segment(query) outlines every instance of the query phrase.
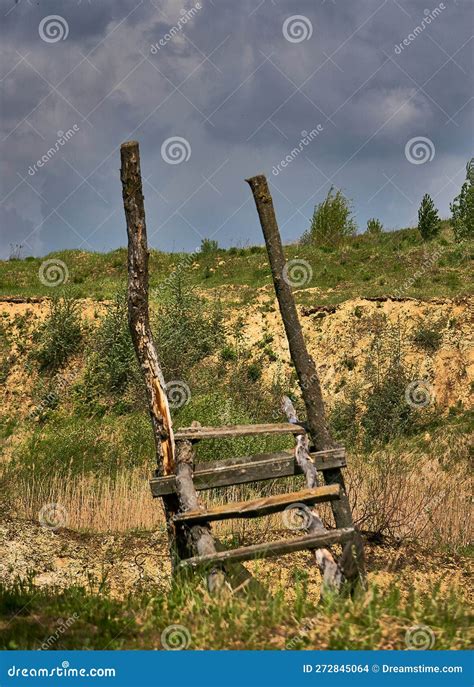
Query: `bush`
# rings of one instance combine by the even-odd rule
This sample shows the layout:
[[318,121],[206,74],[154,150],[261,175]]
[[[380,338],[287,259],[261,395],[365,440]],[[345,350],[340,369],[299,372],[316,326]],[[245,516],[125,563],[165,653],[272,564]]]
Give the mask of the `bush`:
[[443,326],[442,322],[434,325],[427,323],[420,322],[417,330],[413,336],[413,341],[416,346],[428,352],[435,352],[440,346],[443,338],[441,330]]
[[441,222],[438,215],[438,212],[429,194],[424,194],[418,213],[418,229],[423,240],[430,240],[439,234],[441,226]]
[[375,442],[383,444],[404,433],[411,428],[413,419],[413,411],[405,399],[405,390],[411,379],[401,362],[394,358],[381,376],[377,372],[373,378],[373,385],[366,399],[366,406],[362,414],[360,422],[364,432],[364,442],[367,447],[371,447]]
[[78,351],[82,345],[83,332],[78,301],[68,297],[56,297],[51,300],[48,316],[33,334],[33,341],[37,345],[31,354],[32,358],[38,362],[40,370],[46,370],[55,371],[65,364],[72,354]]
[[383,226],[380,220],[372,218],[367,221],[367,225],[366,234],[375,236],[380,235],[383,231]]
[[474,237],[474,157],[468,163],[466,167],[466,180],[461,189],[460,193],[451,204],[450,207],[452,214],[452,221],[455,238],[458,241]]
[[215,253],[219,250],[218,241],[206,238],[202,239],[200,249],[201,254],[211,254]]
[[177,273],[160,295],[160,301],[156,317],[155,336],[159,358],[163,367],[163,372],[166,380],[182,380],[186,378],[192,367],[221,349],[224,339],[223,321],[220,303],[210,304],[194,291],[187,274]]
[[357,229],[355,221],[352,217],[352,213],[351,202],[343,194],[341,190],[335,190],[331,187],[325,200],[315,207],[311,225],[307,232],[304,233],[301,239],[301,243],[306,244],[324,245],[331,244],[339,244],[344,238],[354,235]]
[[110,394],[121,397],[132,384],[135,389],[137,397],[141,394],[138,390],[142,383],[128,325],[126,294],[120,293],[115,296],[114,302],[108,308],[97,329],[94,333],[94,340],[87,366],[84,380],[83,399],[94,405],[93,400],[102,395]]

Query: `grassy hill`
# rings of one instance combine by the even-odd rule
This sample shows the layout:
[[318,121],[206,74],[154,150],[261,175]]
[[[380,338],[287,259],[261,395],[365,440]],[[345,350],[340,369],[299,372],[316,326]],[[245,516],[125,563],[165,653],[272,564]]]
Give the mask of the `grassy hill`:
[[[451,297],[472,292],[472,272],[469,268],[469,246],[453,242],[448,223],[444,223],[443,230],[436,240],[424,242],[415,228],[384,233],[379,236],[361,235],[346,239],[342,245],[321,247],[290,245],[285,248],[288,260],[305,260],[312,270],[306,269],[303,288],[296,287],[296,297],[299,302],[337,303],[358,296],[386,296],[401,290],[403,295],[416,298]],[[67,288],[71,295],[78,298],[109,299],[126,283],[126,249],[121,248],[106,254],[72,250],[52,253],[42,258],[17,259],[0,262],[0,296],[50,296],[55,289],[41,283],[38,274],[44,260],[61,261],[66,265],[68,273]],[[207,253],[183,254],[176,253],[170,254],[152,250],[150,256],[150,288],[159,288],[175,270],[185,270],[194,284],[203,289],[217,289],[228,291],[229,287],[235,287],[232,292],[242,299],[251,299],[256,289],[272,283],[267,258],[263,245],[240,249],[234,248]],[[307,291],[317,289],[316,294]]]

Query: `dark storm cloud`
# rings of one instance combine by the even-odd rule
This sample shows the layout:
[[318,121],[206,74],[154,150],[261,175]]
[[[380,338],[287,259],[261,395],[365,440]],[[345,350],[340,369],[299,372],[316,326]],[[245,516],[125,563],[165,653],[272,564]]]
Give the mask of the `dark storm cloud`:
[[[155,0],[74,0],[43,2],[2,1],[1,132],[2,159],[0,256],[8,255],[10,243],[25,243],[27,252],[42,253],[70,246],[106,251],[126,242],[119,176],[119,148],[121,141],[136,137],[140,141],[148,222],[152,245],[169,250],[195,250],[203,236],[215,236],[223,246],[261,242],[259,226],[244,178],[264,170],[269,175],[285,240],[295,240],[307,226],[314,204],[322,199],[332,184],[343,188],[352,197],[361,230],[369,216],[379,216],[388,228],[412,224],[422,194],[430,191],[444,216],[463,179],[472,119],[472,5],[462,0],[429,4],[424,0],[359,0],[355,2],[300,0],[266,0],[262,2]],[[39,24],[52,14],[61,16],[66,39],[49,42],[40,38]],[[404,154],[407,141],[418,136],[429,140],[428,162],[414,165]],[[183,156],[190,158],[178,165],[160,152],[164,140],[174,137],[185,139]],[[283,31],[284,21],[299,14],[309,40],[287,40]],[[319,125],[323,130],[306,145],[300,141]],[[285,168],[278,164],[298,148]],[[75,131],[63,145],[65,131]]]

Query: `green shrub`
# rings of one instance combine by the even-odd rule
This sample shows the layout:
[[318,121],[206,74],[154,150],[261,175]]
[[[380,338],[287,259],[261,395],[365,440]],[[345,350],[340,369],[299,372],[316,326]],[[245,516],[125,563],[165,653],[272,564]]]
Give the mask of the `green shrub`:
[[218,241],[206,238],[204,238],[201,242],[200,250],[201,254],[207,255],[208,254],[214,254],[219,250]]
[[341,190],[335,190],[331,187],[325,200],[315,207],[311,225],[307,232],[304,233],[301,239],[301,243],[306,244],[324,245],[333,244],[337,245],[345,238],[354,235],[357,229],[355,221],[352,216],[351,201],[345,197]]
[[221,358],[224,362],[233,361],[237,360],[237,351],[231,346],[225,345],[221,350],[220,354]]
[[452,214],[452,222],[455,239],[458,241],[474,237],[474,158],[471,158],[466,167],[466,180],[461,189],[460,193],[453,201],[450,206]]
[[441,331],[443,327],[443,323],[441,322],[434,324],[419,322],[418,327],[413,336],[413,341],[416,346],[428,352],[432,353],[439,349],[443,336]]
[[439,234],[441,226],[441,222],[438,215],[438,212],[429,194],[424,194],[418,213],[418,229],[424,241],[430,240]]
[[40,370],[46,370],[55,371],[67,362],[69,358],[81,348],[83,337],[83,331],[81,319],[79,302],[69,297],[54,297],[50,303],[49,312],[43,322],[36,330],[33,335],[35,347],[30,356],[39,364]]
[[186,273],[180,271],[160,293],[160,298],[154,323],[155,335],[159,358],[162,364],[165,380],[185,380],[192,368],[211,355],[218,352],[224,341],[224,334],[222,310],[219,302],[209,303],[194,290]]
[[413,421],[413,410],[405,400],[405,391],[411,379],[402,363],[395,358],[381,376],[375,374],[373,378],[373,385],[367,395],[365,408],[361,416],[360,422],[364,432],[364,443],[368,448],[375,442],[384,444],[411,429]]
[[115,394],[122,394],[131,380],[136,380],[139,373],[138,366],[128,324],[127,303],[125,295],[120,293],[116,295],[112,305],[108,306],[107,311],[94,334],[94,346],[91,370],[93,369],[103,390]]
[[370,218],[367,222],[366,234],[376,236],[380,235],[383,231],[383,226],[380,220],[375,218]]

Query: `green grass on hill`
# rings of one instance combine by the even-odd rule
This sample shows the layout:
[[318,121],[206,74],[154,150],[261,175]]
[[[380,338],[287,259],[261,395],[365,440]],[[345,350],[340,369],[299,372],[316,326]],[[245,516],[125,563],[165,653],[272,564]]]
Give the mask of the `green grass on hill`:
[[[311,266],[312,276],[297,293],[299,302],[335,303],[358,296],[387,296],[401,290],[403,295],[421,298],[448,297],[468,293],[472,290],[472,276],[469,270],[469,246],[453,242],[449,226],[445,223],[440,238],[424,243],[416,229],[405,229],[375,236],[363,235],[348,238],[343,245],[321,247],[290,245],[285,248],[288,260],[305,260]],[[52,253],[44,258],[30,258],[0,262],[0,296],[49,296],[59,290],[41,283],[38,273],[44,260],[61,260],[67,266],[68,274],[67,288],[71,295],[78,298],[109,299],[127,282],[126,249],[122,248],[105,254],[72,250]],[[191,255],[179,253],[170,254],[152,250],[150,260],[150,285],[158,298],[160,286],[177,270],[186,270],[194,284],[206,290],[226,286],[250,287],[239,291],[239,298],[251,299],[254,289],[272,283],[265,248],[261,245],[244,249],[235,248]],[[316,286],[323,292],[316,297],[303,290]]]

